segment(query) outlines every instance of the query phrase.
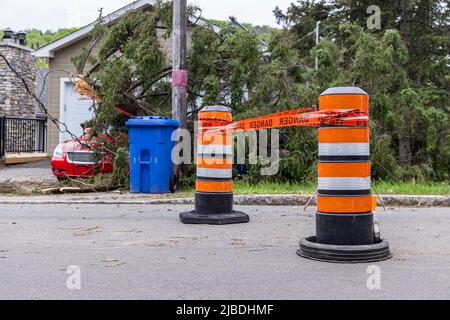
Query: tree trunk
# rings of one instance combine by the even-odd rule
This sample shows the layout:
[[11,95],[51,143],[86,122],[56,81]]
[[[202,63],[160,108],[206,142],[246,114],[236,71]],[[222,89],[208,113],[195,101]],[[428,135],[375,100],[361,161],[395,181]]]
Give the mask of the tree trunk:
[[406,45],[409,45],[410,26],[409,19],[409,0],[401,0],[401,8],[402,14],[401,12],[400,30],[401,36]]
[[400,165],[407,167],[410,167],[412,163],[411,148],[410,138],[408,137],[400,137],[399,144],[399,159]]
[[[402,40],[408,47],[410,43],[409,40],[410,31],[409,14],[409,0],[401,0],[401,12],[400,31]],[[409,136],[400,136],[399,143],[399,161],[402,166],[411,167],[411,142]]]

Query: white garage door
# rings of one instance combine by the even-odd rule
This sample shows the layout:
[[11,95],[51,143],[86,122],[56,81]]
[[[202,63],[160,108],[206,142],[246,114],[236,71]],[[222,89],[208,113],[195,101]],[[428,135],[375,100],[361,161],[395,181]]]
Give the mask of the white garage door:
[[[93,115],[91,110],[92,100],[88,98],[83,97],[76,91],[72,82],[64,81],[61,90],[62,95],[61,100],[61,121],[66,124],[69,131],[78,137],[83,134],[83,130],[81,126],[85,121],[92,119]],[[71,134],[67,133],[60,134],[60,142],[67,140],[72,140]]]

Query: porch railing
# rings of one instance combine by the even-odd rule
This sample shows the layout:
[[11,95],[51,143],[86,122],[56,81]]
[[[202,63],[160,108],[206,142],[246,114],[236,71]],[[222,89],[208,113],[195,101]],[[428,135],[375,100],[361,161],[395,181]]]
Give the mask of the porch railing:
[[2,116],[4,117],[0,117],[0,156],[4,156],[7,153],[23,153],[46,152],[47,124],[47,119],[33,119]]

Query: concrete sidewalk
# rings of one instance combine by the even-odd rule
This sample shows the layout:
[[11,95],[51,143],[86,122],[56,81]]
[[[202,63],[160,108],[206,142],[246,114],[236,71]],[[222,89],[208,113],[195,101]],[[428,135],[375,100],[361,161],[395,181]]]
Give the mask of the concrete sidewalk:
[[34,162],[25,164],[11,165],[6,166],[2,165],[0,167],[0,193],[14,193],[18,191],[25,192],[31,192],[35,189],[39,189],[52,187],[58,184],[57,180],[52,174],[49,161],[45,159],[45,161]]
[[2,165],[0,168],[0,181],[10,180],[15,181],[41,180],[56,180],[51,171],[50,163],[49,159],[44,161],[34,162],[25,164],[11,165],[6,166]]
[[[194,205],[194,199],[190,197],[188,198],[178,198],[172,194],[156,195],[133,194],[129,193],[113,192],[105,192],[103,193],[69,194],[55,195],[38,195],[28,196],[0,195],[0,204],[141,204],[158,205],[156,204],[173,205]],[[302,206],[306,204],[311,195],[281,194],[269,195],[235,195],[235,204],[239,205]],[[394,207],[450,207],[450,196],[383,195],[380,197],[385,206]],[[316,204],[314,199],[311,205]],[[377,206],[381,206],[380,200]]]

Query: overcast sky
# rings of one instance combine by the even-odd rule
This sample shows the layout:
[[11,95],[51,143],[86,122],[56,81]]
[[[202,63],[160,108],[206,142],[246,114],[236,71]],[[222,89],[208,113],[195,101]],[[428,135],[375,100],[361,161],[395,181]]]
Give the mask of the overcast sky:
[[[44,30],[50,29],[55,30],[62,28],[78,26],[83,26],[93,21],[98,17],[98,8],[104,8],[104,14],[110,13],[134,1],[130,0],[0,0],[0,30],[9,27],[16,31],[21,29],[36,28]],[[209,18],[226,20],[231,15],[235,15],[241,22],[249,22],[258,25],[266,24],[276,26],[272,11],[277,5],[281,8],[286,9],[293,0],[188,0],[188,3],[196,4],[203,9],[203,16]]]

